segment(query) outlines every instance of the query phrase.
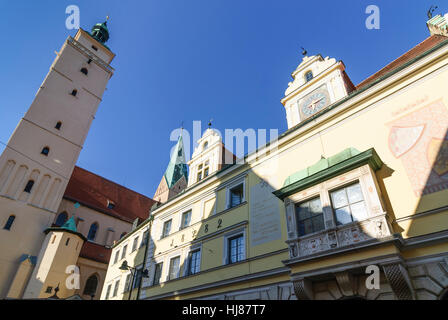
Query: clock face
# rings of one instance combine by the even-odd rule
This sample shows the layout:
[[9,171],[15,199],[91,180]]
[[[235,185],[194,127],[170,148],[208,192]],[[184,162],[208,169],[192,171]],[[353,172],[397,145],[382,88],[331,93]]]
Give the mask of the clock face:
[[313,115],[321,110],[329,104],[329,97],[328,92],[325,87],[321,87],[308,95],[303,100],[300,106],[300,108],[302,119],[307,118]]

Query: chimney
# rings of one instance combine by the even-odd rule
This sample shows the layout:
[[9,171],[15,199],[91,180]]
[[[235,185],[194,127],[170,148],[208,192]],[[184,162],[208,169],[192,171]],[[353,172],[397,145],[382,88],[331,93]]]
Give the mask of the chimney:
[[447,25],[448,19],[448,14],[443,15],[445,16],[437,15],[433,17],[427,21],[427,26],[429,30],[431,35],[437,35],[448,36],[448,23]]

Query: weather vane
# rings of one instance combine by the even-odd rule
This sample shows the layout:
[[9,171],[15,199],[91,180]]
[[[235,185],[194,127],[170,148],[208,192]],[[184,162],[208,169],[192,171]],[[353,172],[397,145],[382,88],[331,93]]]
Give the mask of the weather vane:
[[428,9],[427,15],[429,19],[432,19],[433,15],[433,12],[439,7],[432,5],[429,10]]

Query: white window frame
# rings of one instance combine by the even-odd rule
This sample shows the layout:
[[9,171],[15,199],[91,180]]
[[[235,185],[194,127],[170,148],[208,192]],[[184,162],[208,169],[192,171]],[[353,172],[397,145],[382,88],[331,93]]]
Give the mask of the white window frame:
[[[181,253],[179,252],[175,253],[177,254],[171,255],[168,259],[168,269],[166,277],[166,281],[174,280],[179,278],[181,273],[182,257]],[[171,279],[170,277],[171,269],[171,261],[176,258],[179,258],[179,269],[178,269],[176,277]]]
[[[151,273],[150,284],[151,286],[158,285],[159,285],[164,282],[163,280],[165,279],[163,278],[164,272],[164,267],[166,264],[164,260],[162,259],[158,259],[153,261],[153,265]],[[162,265],[159,282],[158,284],[154,284],[154,280],[156,268],[157,263],[158,264],[162,264]]]
[[[126,242],[121,248],[121,250],[120,261],[124,259],[126,259],[126,258],[128,254],[128,248],[129,242]],[[126,250],[123,249],[126,247]]]
[[[199,264],[201,265],[202,261],[203,254],[202,249],[202,243],[199,243],[188,248],[188,249],[186,252],[184,263],[184,269],[182,272],[183,276],[190,276],[188,273],[188,272],[190,265],[190,253],[197,250],[200,250],[200,260]],[[200,266],[200,268],[199,272],[201,272],[202,271]]]
[[245,176],[244,176],[226,187],[226,209],[234,208],[230,206],[230,201],[231,199],[230,194],[230,190],[242,184],[243,186],[243,194],[242,198],[241,203],[244,203],[246,200],[246,181]]
[[[189,226],[193,225],[192,224],[193,212],[193,205],[187,205],[189,206],[182,207],[180,210],[180,217],[177,222],[177,227],[176,231],[184,230],[182,228],[182,220],[183,214],[189,211],[191,211],[190,222]],[[178,210],[177,217],[179,217],[179,212]],[[176,216],[175,214],[174,216]],[[172,225],[173,227],[173,224]]]
[[140,235],[136,235],[132,241],[132,245],[131,252],[132,254],[133,252],[138,250],[139,246],[139,241]]
[[[171,216],[166,219],[165,218],[162,222],[161,236],[160,239],[163,239],[167,237],[172,233],[173,227],[173,217]],[[166,235],[164,235],[165,228],[165,224],[171,220],[171,224],[169,233]]]
[[[223,238],[224,240],[223,249],[223,257],[222,264],[225,265],[233,265],[228,262],[229,260],[229,255],[228,253],[229,249],[228,247],[229,239],[234,237],[236,236],[243,235],[244,251],[243,260],[239,261],[239,262],[243,261],[247,259],[247,253],[246,232],[246,228],[244,227],[239,229],[226,233]],[[202,255],[201,258],[202,260]]]
[[[188,208],[190,209],[184,210],[181,213],[180,219],[179,226],[178,230],[183,230],[191,226],[192,224],[192,218],[193,212],[192,208]],[[190,220],[189,224],[185,227],[183,227],[183,218],[185,213],[188,213],[186,212],[190,212]]]

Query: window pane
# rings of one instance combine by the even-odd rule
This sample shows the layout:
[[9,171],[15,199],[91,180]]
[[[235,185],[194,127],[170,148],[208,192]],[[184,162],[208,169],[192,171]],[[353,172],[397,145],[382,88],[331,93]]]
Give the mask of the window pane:
[[358,182],[357,184],[347,187],[347,191],[349,202],[352,203],[356,202],[363,201],[363,197],[360,185]]
[[200,268],[200,250],[196,250],[198,251],[195,251],[190,254],[189,269],[189,274],[191,275],[196,273],[199,272]]
[[303,221],[299,221],[298,224],[298,232],[299,236],[305,235],[306,234],[305,231],[305,223],[304,225]]
[[156,264],[155,268],[154,277],[153,285],[156,285],[160,283],[160,281],[162,269],[163,264],[161,263],[157,264]]
[[367,218],[367,214],[365,206],[364,201],[354,204],[350,205],[351,210],[354,222],[355,221],[359,221],[363,220]]
[[170,266],[169,279],[173,279],[177,278],[179,269],[180,257],[178,257],[171,259],[170,264]]
[[308,220],[304,220],[304,222],[305,234],[309,234],[314,232],[313,230],[312,223],[311,219],[306,219]]
[[317,214],[321,214],[322,212],[322,208],[320,198],[316,198],[316,199],[310,201],[310,211],[313,215]]
[[126,244],[123,248],[121,259],[124,259],[126,255],[127,247],[127,246]]
[[335,211],[336,215],[337,224],[340,225],[352,222],[352,220],[348,206],[338,209]]
[[239,186],[234,188],[230,190],[230,206],[233,207],[242,203],[243,185],[241,185]]
[[348,205],[345,189],[340,189],[342,190],[335,191],[331,193],[332,203],[333,201],[333,205],[335,208],[339,208]]
[[298,218],[299,220],[303,220],[309,218],[311,215],[309,208],[309,202],[308,202],[301,204],[298,208]]
[[313,226],[313,232],[317,232],[324,229],[324,222],[323,215],[319,215],[312,218]]

